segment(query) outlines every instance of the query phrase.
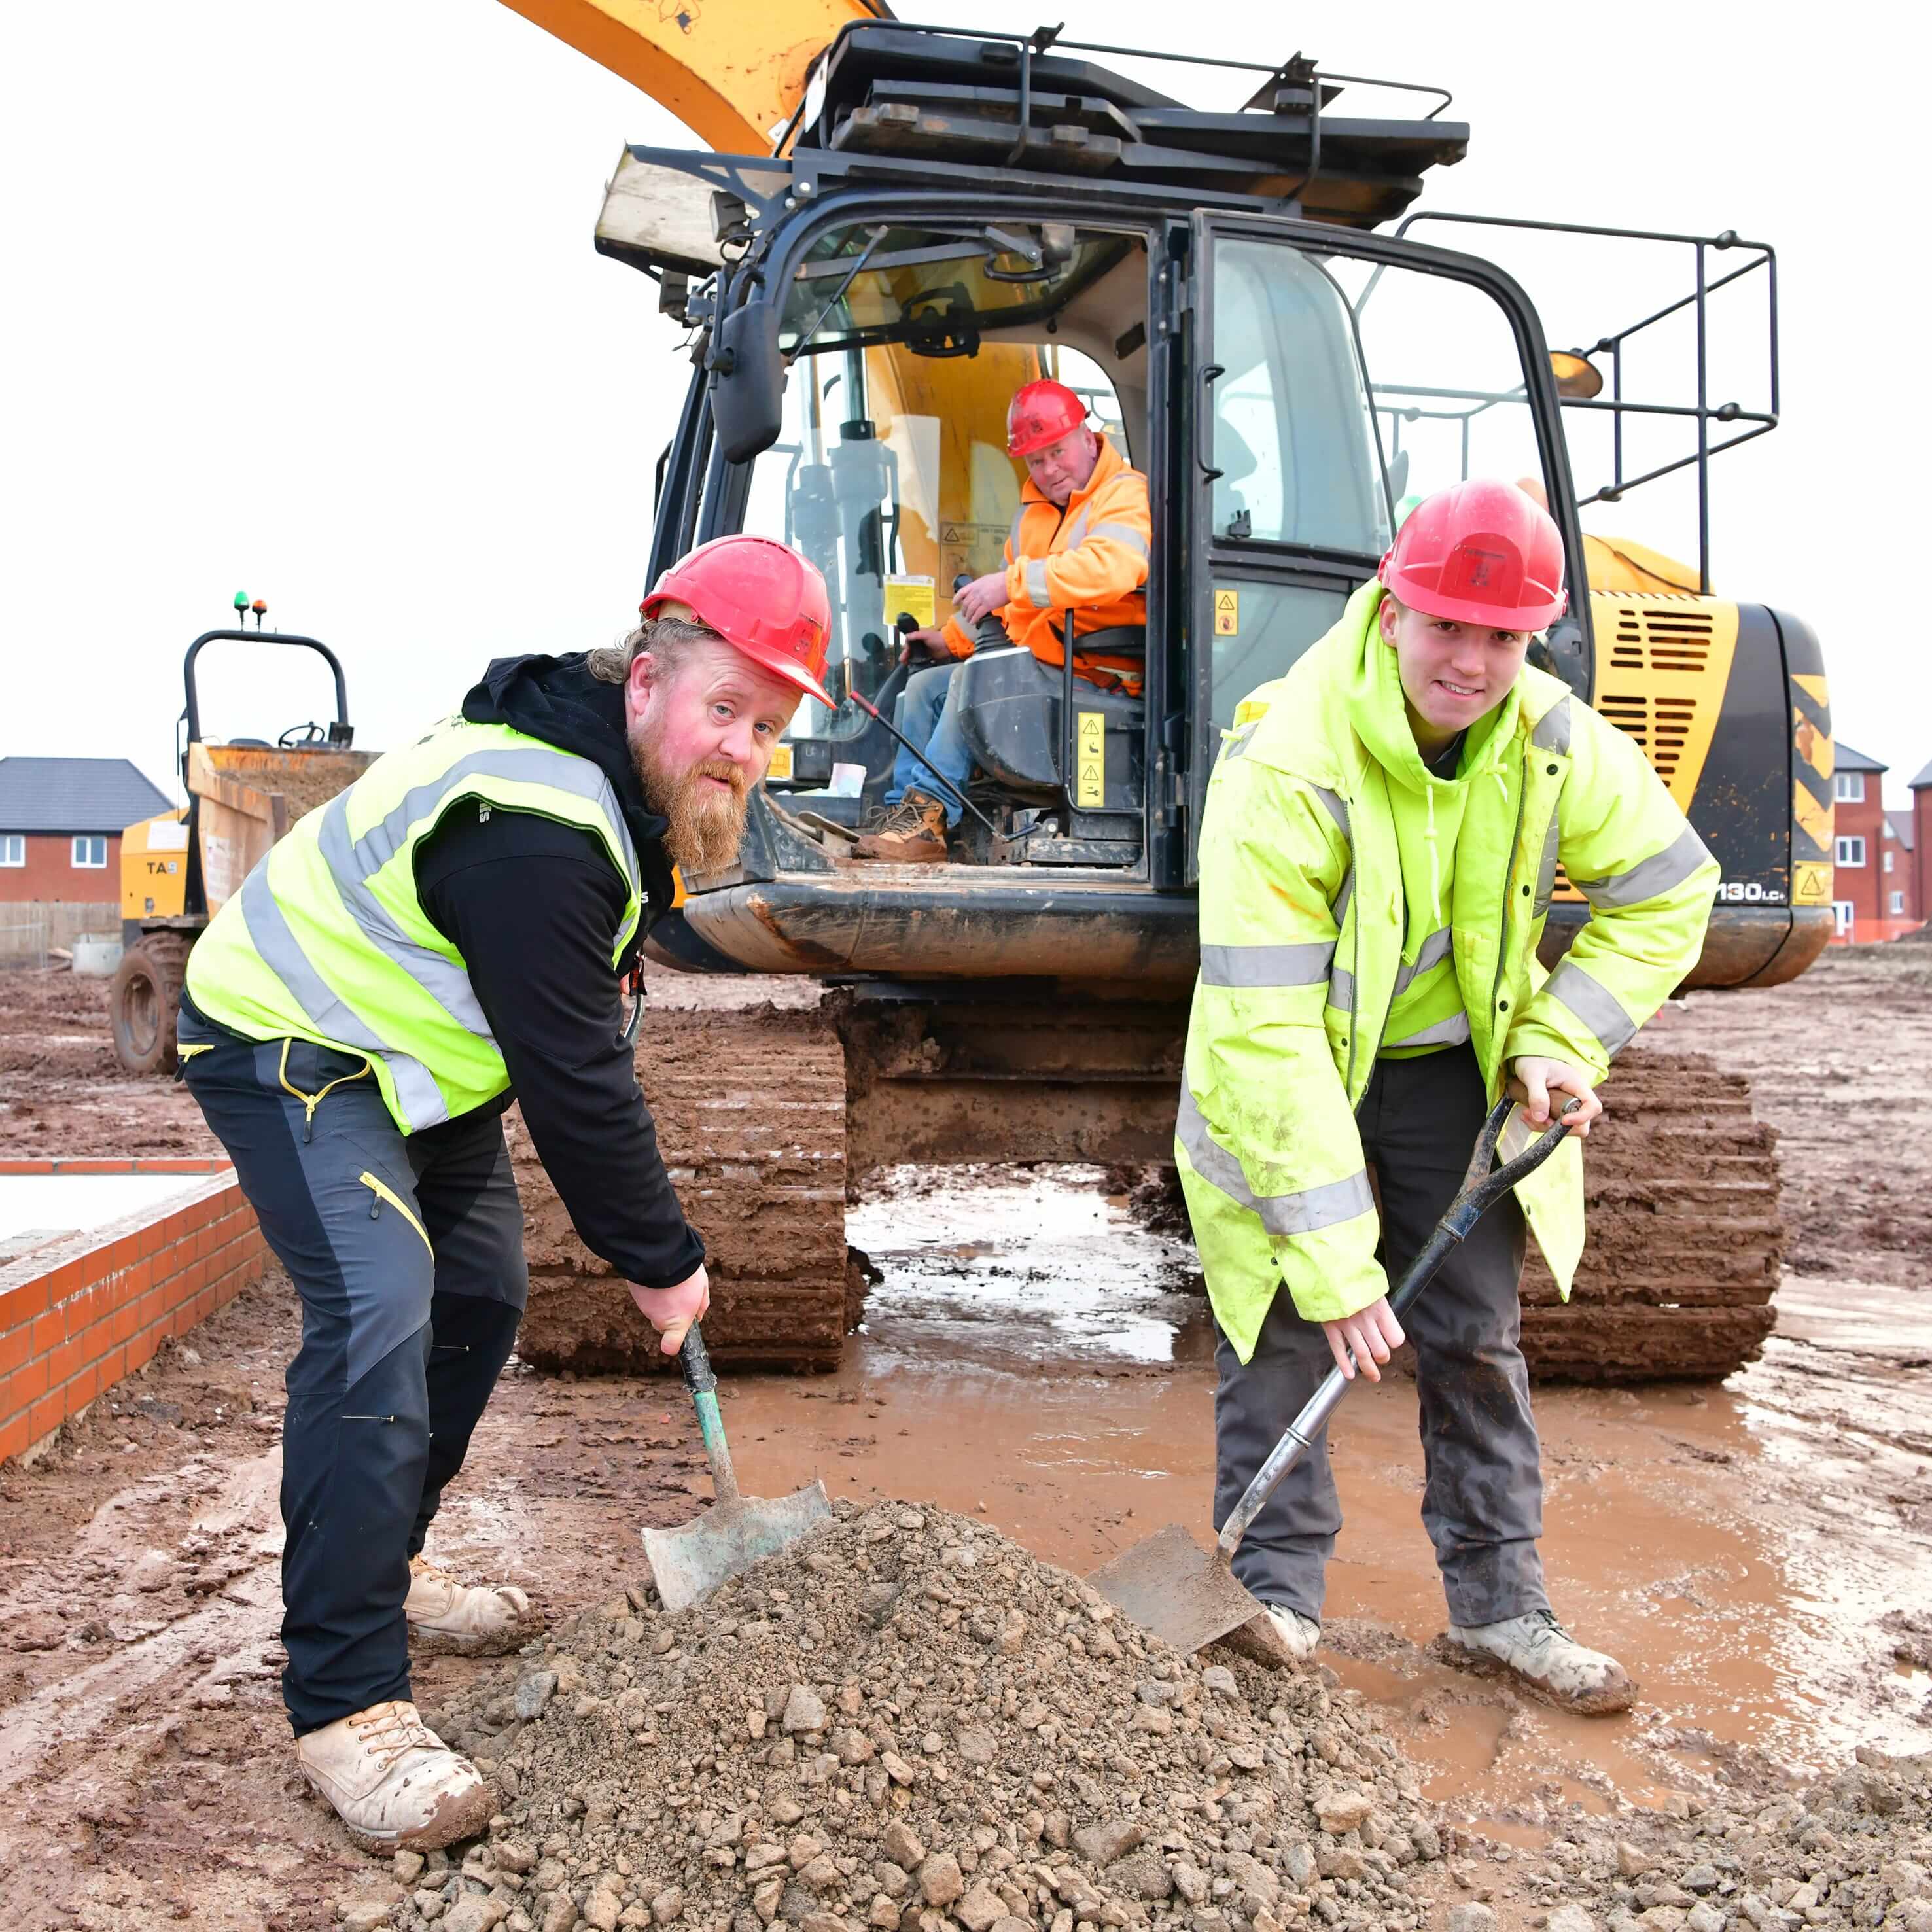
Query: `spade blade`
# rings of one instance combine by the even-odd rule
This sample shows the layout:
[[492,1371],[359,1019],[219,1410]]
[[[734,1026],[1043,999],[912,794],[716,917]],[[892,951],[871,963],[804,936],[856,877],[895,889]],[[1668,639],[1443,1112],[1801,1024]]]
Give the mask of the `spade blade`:
[[806,1488],[778,1499],[740,1498],[717,1504],[692,1522],[671,1529],[644,1528],[641,1535],[660,1597],[668,1610],[677,1612],[701,1600],[718,1585],[788,1547],[832,1516],[823,1482],[815,1480]]
[[1180,1525],[1171,1525],[1128,1549],[1088,1579],[1106,1599],[1133,1622],[1152,1631],[1183,1654],[1190,1654],[1223,1637],[1264,1613],[1264,1606],[1233,1576],[1216,1550],[1202,1550]]

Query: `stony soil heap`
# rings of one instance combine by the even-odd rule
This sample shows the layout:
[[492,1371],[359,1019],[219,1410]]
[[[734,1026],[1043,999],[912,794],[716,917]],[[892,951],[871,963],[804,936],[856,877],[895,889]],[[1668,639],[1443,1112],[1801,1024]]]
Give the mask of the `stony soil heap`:
[[1474,1900],[1448,1916],[1454,1932],[1484,1932],[1492,1920],[1480,1901],[1509,1889],[1531,1923],[1558,1932],[1802,1932],[1804,1928],[1886,1928],[1886,1932],[1932,1932],[1932,1756],[1894,1761],[1862,1750],[1857,1762],[1808,1789],[1765,1798],[1727,1792],[1686,1820],[1695,1802],[1678,1796],[1676,1811],[1630,1811],[1617,1818],[1575,1816],[1557,1826],[1549,1846],[1525,1852],[1492,1846],[1492,1864],[1451,1859],[1450,1873]]
[[456,1932],[672,1924],[758,1932],[776,1922],[814,1932],[1072,1932],[1186,1924],[1194,1932],[1272,1932],[1311,1910],[1329,1922],[1415,1926],[1408,1868],[1442,1852],[1412,1772],[1358,1698],[1220,1654],[1204,1665],[1130,1625],[1088,1586],[978,1523],[928,1508],[837,1504],[834,1522],[690,1612],[664,1616],[643,1592],[531,1646],[512,1690],[484,1690],[430,1720],[494,1773],[505,1813],[457,1873],[438,1855],[388,1923]]

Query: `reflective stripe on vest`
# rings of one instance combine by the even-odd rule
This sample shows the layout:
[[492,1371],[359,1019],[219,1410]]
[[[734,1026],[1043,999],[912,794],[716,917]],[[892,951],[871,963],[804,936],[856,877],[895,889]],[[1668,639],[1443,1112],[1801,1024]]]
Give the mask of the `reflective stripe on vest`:
[[208,1016],[253,1038],[302,1037],[368,1055],[392,1116],[407,1133],[480,1106],[508,1086],[508,1072],[459,953],[428,920],[416,893],[415,850],[460,801],[536,812],[591,833],[624,880],[628,902],[611,958],[614,973],[638,925],[643,902],[638,857],[616,794],[596,764],[513,730],[452,720],[411,746],[379,759],[354,785],[300,821],[256,868],[198,943],[190,959],[189,991]]

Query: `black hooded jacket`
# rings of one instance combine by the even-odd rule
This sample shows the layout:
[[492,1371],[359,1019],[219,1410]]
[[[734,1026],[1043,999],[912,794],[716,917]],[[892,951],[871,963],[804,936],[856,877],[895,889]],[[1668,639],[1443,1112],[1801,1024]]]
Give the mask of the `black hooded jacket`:
[[[538,814],[460,802],[417,849],[415,877],[425,914],[458,950],[500,1050],[536,1149],[584,1244],[629,1280],[658,1288],[688,1277],[704,1259],[703,1243],[687,1223],[668,1178],[622,1031],[625,1016],[612,957],[627,896],[602,844],[592,833]],[[502,723],[596,763],[617,792],[638,855],[646,903],[638,932],[622,964],[628,972],[645,928],[672,903],[672,868],[661,842],[666,822],[649,809],[628,749],[623,688],[592,678],[580,654],[497,659],[464,698],[461,714],[472,722]]]

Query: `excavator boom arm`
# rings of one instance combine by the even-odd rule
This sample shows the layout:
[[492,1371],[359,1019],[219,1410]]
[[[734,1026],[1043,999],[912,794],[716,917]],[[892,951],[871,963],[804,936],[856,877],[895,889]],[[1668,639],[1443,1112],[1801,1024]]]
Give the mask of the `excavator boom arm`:
[[503,0],[512,10],[632,83],[674,113],[717,152],[766,154],[799,102],[811,64],[849,20],[892,17],[880,0]]

